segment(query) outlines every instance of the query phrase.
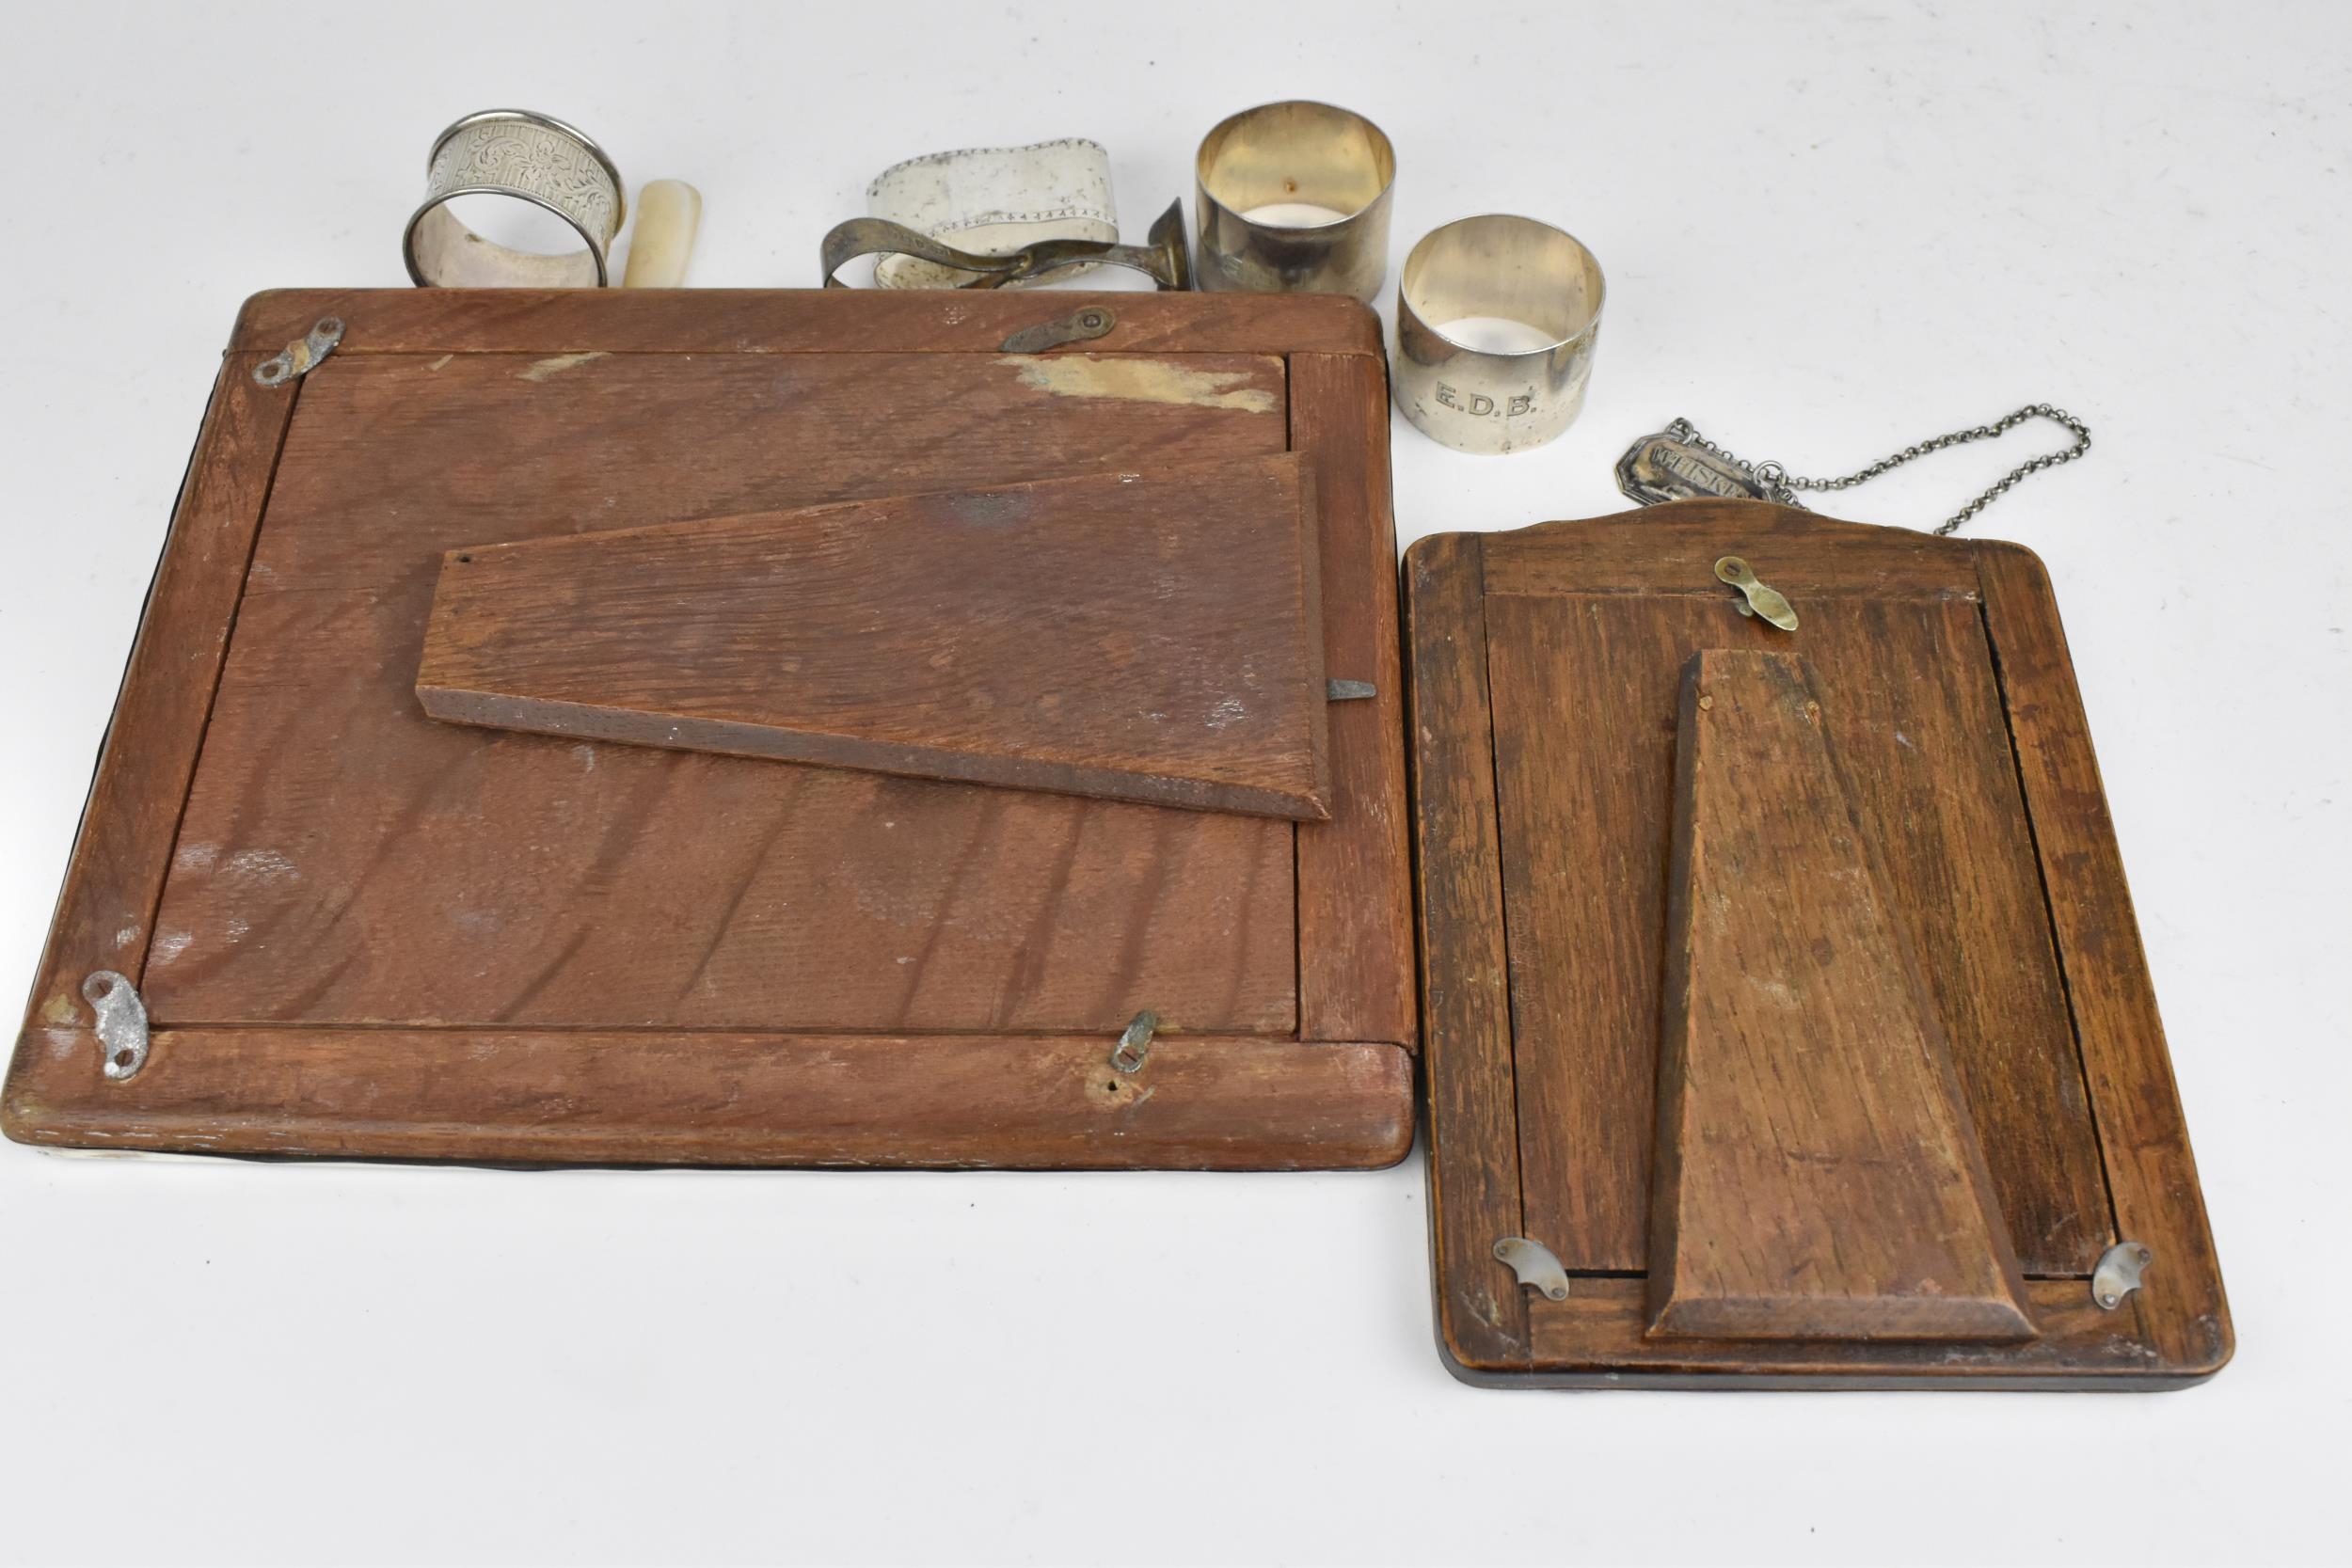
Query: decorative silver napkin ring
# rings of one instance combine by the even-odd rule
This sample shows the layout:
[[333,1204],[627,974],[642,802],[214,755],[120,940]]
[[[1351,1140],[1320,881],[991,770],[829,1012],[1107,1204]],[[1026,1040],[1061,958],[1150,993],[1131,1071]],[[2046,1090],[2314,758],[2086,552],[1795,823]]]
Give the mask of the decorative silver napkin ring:
[[[427,193],[407,225],[403,249],[410,277],[420,286],[498,287],[606,287],[610,248],[626,217],[626,189],[615,166],[593,139],[561,120],[532,111],[497,108],[465,116],[440,134],[429,154]],[[553,213],[580,235],[587,248],[561,255],[536,255],[485,241],[459,220],[447,205],[454,197],[486,193],[524,200]]]
[[1444,445],[1471,453],[1501,454],[1538,447],[1562,434],[1581,411],[1605,297],[1605,280],[1597,260],[1573,235],[1521,215],[1489,214],[1459,220],[1433,230],[1415,245],[1400,273],[1391,382],[1395,404],[1418,429]]
[[1343,293],[1371,304],[1384,281],[1395,158],[1388,136],[1370,120],[1348,110],[1309,100],[1267,103],[1232,116],[1208,132],[1196,154],[1197,219],[1200,237],[1200,286],[1205,291]]

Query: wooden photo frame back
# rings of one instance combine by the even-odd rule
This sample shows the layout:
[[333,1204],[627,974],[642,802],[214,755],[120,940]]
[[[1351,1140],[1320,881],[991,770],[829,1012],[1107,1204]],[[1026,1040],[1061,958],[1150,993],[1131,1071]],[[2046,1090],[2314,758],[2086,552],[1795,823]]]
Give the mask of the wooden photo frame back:
[[[1066,293],[398,290],[274,292],[249,301],[233,331],[126,675],[0,1106],[8,1136],[60,1147],[517,1162],[1281,1168],[1385,1165],[1410,1148],[1416,1041],[1387,404],[1376,319],[1350,301],[1173,294],[1101,295],[1117,318],[1108,336],[1050,356],[1007,355],[1006,339],[1089,302]],[[442,555],[469,546],[1288,451],[1311,468],[1327,673],[1375,689],[1328,710],[1329,820],[1296,822],[435,724],[411,690]],[[109,1079],[86,983],[114,973],[144,996],[151,1045],[135,1075]],[[343,322],[341,344],[301,379],[262,386],[253,371],[325,316]],[[1149,1009],[1161,1024],[1136,1071],[1107,1065],[1124,1026]]]
[[[2121,861],[2047,576],[2025,548],[1867,527],[1757,501],[1687,501],[1612,518],[1422,539],[1406,555],[1406,607],[1439,1340],[1459,1376],[1500,1386],[2163,1387],[2210,1377],[2232,1353],[2229,1312]],[[1796,606],[1793,632],[1742,615],[1716,563],[1734,556]],[[1779,885],[1788,857],[1812,856],[1818,877],[1805,897]],[[1558,1260],[1561,1277],[1514,1268],[1529,1242]],[[2117,1259],[2150,1259],[2136,1290],[2110,1272]],[[1804,1102],[1807,1076],[1853,1100]],[[1822,887],[1852,905],[1839,919],[1819,913]],[[1822,1232],[1820,1203],[1841,1209],[1836,1236]]]

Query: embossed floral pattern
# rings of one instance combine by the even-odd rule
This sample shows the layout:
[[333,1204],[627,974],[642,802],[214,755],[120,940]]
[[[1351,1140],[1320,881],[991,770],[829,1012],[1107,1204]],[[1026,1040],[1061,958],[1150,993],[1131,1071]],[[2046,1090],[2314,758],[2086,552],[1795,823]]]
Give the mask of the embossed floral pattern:
[[442,144],[434,156],[428,176],[427,200],[469,187],[488,185],[522,191],[546,201],[575,222],[603,248],[617,228],[618,193],[605,166],[584,147],[561,134],[539,126],[512,121],[490,121],[465,127]]

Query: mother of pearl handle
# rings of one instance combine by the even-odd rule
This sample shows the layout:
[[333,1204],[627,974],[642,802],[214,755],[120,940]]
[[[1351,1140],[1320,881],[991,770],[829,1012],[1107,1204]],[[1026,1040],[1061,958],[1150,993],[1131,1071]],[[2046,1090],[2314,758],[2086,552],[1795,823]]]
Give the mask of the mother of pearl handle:
[[629,245],[623,286],[628,288],[673,288],[682,285],[699,226],[703,199],[696,188],[685,182],[666,179],[650,182],[640,191],[635,207],[635,226]]

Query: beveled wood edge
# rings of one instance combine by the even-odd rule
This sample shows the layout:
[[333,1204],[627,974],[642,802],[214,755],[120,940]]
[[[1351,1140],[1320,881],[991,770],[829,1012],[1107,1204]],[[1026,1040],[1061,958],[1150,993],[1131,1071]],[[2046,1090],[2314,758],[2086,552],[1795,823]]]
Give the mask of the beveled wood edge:
[[2169,1363],[2200,1378],[2218,1371],[2234,1354],[2234,1333],[2180,1097],[2116,833],[2047,570],[2033,551],[2014,544],[1986,541],[1976,546],[1984,586],[1982,615],[2010,723],[2012,750],[2044,889],[2062,878],[2067,896],[2046,900],[2119,1238],[2147,1243],[2156,1255],[2141,1288],[2127,1299],[2149,1340]]
[[[1726,553],[1747,556],[1760,580],[1791,595],[1802,616],[1804,597],[1905,594],[1975,598],[1979,591],[1972,543],[1902,529],[1837,519],[1804,509],[1754,500],[1693,499],[1645,507],[1592,519],[1544,522],[1486,535],[1486,591],[1488,594],[1675,593],[1723,597],[1734,592],[1714,578],[1713,563]],[[1775,562],[1772,546],[1785,539],[1820,540],[1840,539],[1840,550],[1798,568]]]
[[1462,1357],[1441,1340],[1440,1353],[1453,1375],[1477,1386],[1517,1388],[1665,1387],[1743,1389],[2106,1390],[2148,1393],[2188,1386],[2210,1378],[2218,1367],[2170,1362],[2143,1342],[2129,1307],[2108,1314],[2091,1303],[2087,1281],[2029,1278],[2026,1290],[2041,1337],[2027,1343],[1725,1340],[1715,1342],[1647,1338],[1643,1334],[1644,1283],[1640,1277],[1573,1275],[1565,1303],[1529,1297],[1533,1354],[1523,1363],[1499,1364]]
[[[92,1022],[79,985],[87,974],[108,967],[140,983],[184,800],[198,761],[227,650],[228,635],[300,385],[261,388],[250,373],[265,356],[243,352],[224,358],[172,512],[102,744],[26,1006],[24,1027],[0,1092],[9,1100],[69,1082],[25,1041],[40,1023]],[[171,643],[189,616],[198,616],[208,633],[188,642],[195,656]],[[116,745],[127,733],[135,743],[127,751]]]
[[97,1090],[62,1104],[13,1083],[0,1108],[0,1128],[14,1141],[44,1147],[218,1154],[526,1164],[1240,1170],[1384,1168],[1404,1159],[1414,1139],[1413,1059],[1401,1046],[1235,1037],[1160,1037],[1133,1075],[1109,1067],[1110,1036],[850,1036],[626,1031],[204,1028],[157,1029],[147,1067],[126,1082],[103,1080],[97,1040],[87,1029],[28,1029],[18,1049],[69,1064]]
[[951,747],[873,740],[826,732],[785,730],[755,722],[701,717],[671,716],[658,739],[645,736],[644,710],[515,693],[445,677],[427,665],[412,688],[424,714],[437,721],[480,729],[796,764],[917,780],[964,783],[989,787],[1300,824],[1328,820],[1328,785],[1318,785],[1319,759],[1310,759],[1307,778],[1288,787],[1234,783],[1213,777],[1025,758],[1009,751],[979,753]]
[[1326,744],[1331,818],[1295,830],[1294,883],[1298,923],[1298,1037],[1311,1040],[1381,1039],[1417,1050],[1421,1039],[1408,824],[1398,574],[1388,442],[1389,408],[1384,367],[1378,360],[1324,355],[1292,355],[1287,369],[1291,448],[1308,460],[1319,521],[1318,591],[1324,631],[1322,661],[1326,675],[1372,681],[1374,697],[1327,705]]
[[[1091,304],[1109,308],[1118,319],[1110,333],[1074,350],[1082,353],[1320,354],[1382,356],[1380,320],[1370,309],[1347,296],[1179,293],[773,289],[564,290],[280,289],[255,293],[243,303],[228,351],[275,354],[327,315],[341,318],[346,330],[335,355],[599,352],[679,354],[999,352],[1013,331],[1066,317]],[[852,311],[864,341],[848,351],[838,341],[839,323]]]
[[1750,1394],[1830,1392],[1853,1394],[1920,1392],[1988,1394],[2064,1393],[2150,1394],[2190,1388],[2207,1380],[2210,1374],[2174,1376],[2164,1374],[2098,1377],[2068,1373],[1942,1377],[1928,1374],[1678,1372],[1599,1370],[1488,1374],[1448,1362],[1448,1370],[1464,1385],[1480,1389],[1565,1392],[1714,1392]]
[[1508,973],[1483,607],[1482,534],[1450,534],[1417,541],[1405,558],[1415,899],[1420,924],[1429,1154],[1429,1203],[1437,1335],[1449,1365],[1509,1366],[1524,1362],[1531,1349],[1528,1304],[1512,1270],[1491,1255],[1496,1241],[1524,1233],[1508,991]]
[[[1328,823],[1338,810],[1329,719],[1327,647],[1331,633],[1323,595],[1322,527],[1325,512],[1314,463],[1287,445],[1283,456],[1296,467],[1298,504],[1292,521],[1300,565],[1300,614],[1295,646],[1309,683],[1310,776],[1304,794],[1308,810],[1287,814],[1299,823]],[[1295,911],[1299,849],[1294,833],[1293,898]],[[1285,403],[1292,401],[1288,362],[1284,366]],[[1306,1037],[1304,1006],[1299,1007],[1301,1038]]]
[[1928,552],[1968,551],[1978,541],[1943,536],[1895,526],[1845,519],[1805,507],[1755,499],[1704,498],[1637,506],[1595,517],[1545,519],[1508,529],[1471,531],[1492,544],[1510,540],[1528,546],[1570,543],[1609,530],[1630,529],[1627,543],[1635,546],[1662,531],[1670,535],[1704,529],[1720,528],[1761,531],[1768,536],[1809,532],[1841,533],[1855,538],[1889,538]]

